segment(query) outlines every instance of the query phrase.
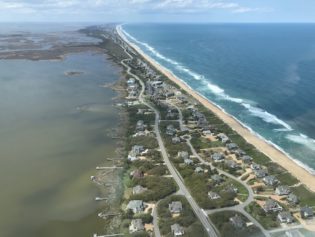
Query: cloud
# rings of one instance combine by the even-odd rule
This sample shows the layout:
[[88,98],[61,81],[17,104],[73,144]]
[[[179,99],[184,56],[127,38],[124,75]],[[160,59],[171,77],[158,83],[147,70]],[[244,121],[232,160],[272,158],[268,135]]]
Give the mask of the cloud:
[[130,3],[133,4],[141,4],[148,3],[152,2],[152,0],[131,0]]
[[157,10],[163,10],[167,12],[178,12],[176,13],[189,12],[193,13],[200,12],[205,12],[213,10],[227,10],[234,13],[240,13],[253,12],[262,11],[266,12],[268,10],[272,10],[269,8],[253,8],[245,6],[243,6],[236,2],[219,1],[201,0],[164,0],[157,4],[153,7]]
[[243,7],[239,7],[231,11],[234,13],[240,13],[255,12],[264,12],[269,13],[267,12],[272,12],[275,10],[272,8],[255,8]]
[[216,11],[225,11],[228,13],[239,13],[257,12],[262,11],[267,12],[268,8],[260,8],[241,5],[237,2],[225,0],[0,0],[0,20],[4,19],[4,16],[11,18],[15,16],[22,18],[28,15],[33,18],[37,16],[46,19],[50,16],[58,20],[57,16],[62,16],[66,19],[71,19],[72,15],[86,17],[90,19],[98,17],[99,20],[101,16],[108,17],[113,16],[117,19],[128,19],[128,16],[134,16],[143,17],[146,15],[151,15],[184,14],[198,14],[196,13],[207,14]]

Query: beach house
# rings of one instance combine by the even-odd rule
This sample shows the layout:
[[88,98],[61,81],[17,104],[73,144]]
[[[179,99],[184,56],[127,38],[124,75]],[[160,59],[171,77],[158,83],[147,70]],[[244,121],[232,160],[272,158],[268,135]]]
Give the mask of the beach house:
[[145,205],[143,201],[141,200],[132,200],[131,202],[130,200],[127,206],[128,211],[129,210],[133,210],[132,211],[134,214],[143,212],[143,211],[145,207]]
[[184,228],[178,224],[176,223],[172,225],[171,226],[171,231],[173,235],[173,236],[177,237],[175,236],[183,236],[185,232],[184,233]]
[[300,214],[303,219],[308,219],[313,217],[314,216],[314,212],[313,209],[307,206],[303,207],[300,209]]
[[294,219],[291,213],[287,211],[283,211],[283,212],[278,213],[277,218],[281,223],[290,223],[294,222]]
[[142,185],[138,185],[134,187],[133,188],[133,192],[132,190],[133,195],[140,194],[148,190],[148,189],[141,186]]
[[135,232],[142,231],[144,230],[144,226],[143,224],[142,219],[136,219],[132,220],[130,225],[129,228],[129,233],[133,233]]
[[221,197],[218,193],[211,191],[208,192],[208,197],[212,200],[216,200],[221,198]]
[[276,194],[280,196],[286,195],[290,194],[291,190],[290,190],[289,186],[285,185],[281,185],[277,187],[275,191]]
[[283,210],[283,209],[275,200],[271,199],[267,199],[264,204],[262,208],[263,208],[263,209],[266,213],[273,212],[278,212]]
[[268,175],[270,176],[266,176],[263,178],[263,182],[267,185],[269,186],[273,186],[275,185],[279,182],[277,178],[273,175]]
[[186,151],[179,151],[177,155],[178,158],[184,159],[188,159],[189,157],[189,153]]
[[217,153],[213,153],[211,156],[211,159],[216,163],[223,162],[225,158],[223,154],[221,153],[215,152]]
[[240,229],[244,227],[245,225],[245,223],[241,216],[240,216],[236,214],[236,215],[233,216],[229,218],[229,220],[233,226],[237,229]]
[[173,214],[177,214],[181,213],[182,209],[183,211],[182,203],[179,201],[174,201],[170,203],[169,206],[169,211]]

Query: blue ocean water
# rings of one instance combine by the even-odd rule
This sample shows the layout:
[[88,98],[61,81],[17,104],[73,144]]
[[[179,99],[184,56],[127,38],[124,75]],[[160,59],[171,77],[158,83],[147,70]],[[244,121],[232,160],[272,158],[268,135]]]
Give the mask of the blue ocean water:
[[129,39],[135,43],[146,53],[159,63],[170,70],[188,85],[232,115],[253,131],[288,154],[297,162],[315,175],[315,33],[315,24],[127,24],[122,26]]

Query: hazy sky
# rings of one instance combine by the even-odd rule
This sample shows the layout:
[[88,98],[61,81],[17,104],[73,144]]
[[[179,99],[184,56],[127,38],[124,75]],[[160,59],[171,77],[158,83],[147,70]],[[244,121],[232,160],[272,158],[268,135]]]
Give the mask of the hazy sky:
[[245,22],[315,22],[315,0],[210,0],[0,0],[0,21],[37,21],[41,22],[46,21],[68,21],[73,22],[77,21],[84,22],[106,22],[110,21],[129,22],[139,21],[144,22]]

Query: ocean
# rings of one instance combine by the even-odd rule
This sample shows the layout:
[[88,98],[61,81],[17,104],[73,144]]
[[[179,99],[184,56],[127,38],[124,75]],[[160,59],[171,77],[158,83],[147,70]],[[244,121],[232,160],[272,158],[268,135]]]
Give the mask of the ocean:
[[293,160],[315,175],[315,54],[315,24],[126,24],[122,27],[130,41],[135,43],[147,54],[163,66],[171,71],[189,86],[233,116],[253,132],[289,155]]

